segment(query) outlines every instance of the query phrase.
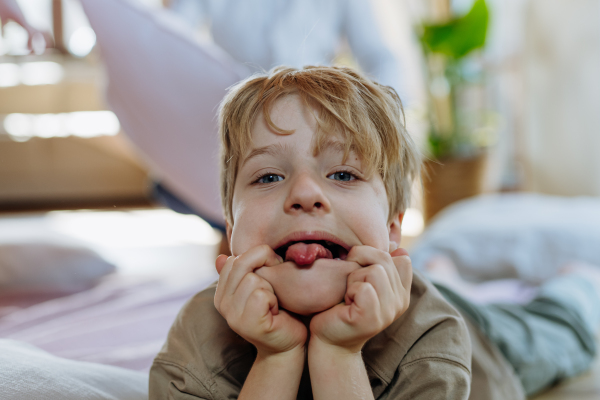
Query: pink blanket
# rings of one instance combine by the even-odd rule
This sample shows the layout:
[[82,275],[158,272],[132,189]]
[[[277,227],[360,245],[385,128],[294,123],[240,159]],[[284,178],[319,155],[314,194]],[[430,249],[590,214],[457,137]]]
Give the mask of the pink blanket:
[[146,371],[150,368],[153,358],[160,349],[166,338],[169,329],[179,310],[190,297],[210,284],[214,277],[208,277],[185,285],[165,282],[160,280],[113,274],[91,289],[81,292],[48,300],[32,305],[25,303],[42,299],[29,296],[20,299],[13,294],[10,299],[0,297],[0,338],[8,338],[30,343],[55,355],[65,358],[118,366],[135,370]]

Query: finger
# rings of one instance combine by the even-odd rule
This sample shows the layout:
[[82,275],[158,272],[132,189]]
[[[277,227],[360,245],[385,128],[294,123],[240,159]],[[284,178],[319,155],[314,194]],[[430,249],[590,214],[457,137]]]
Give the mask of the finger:
[[[224,296],[225,288],[228,276],[233,266],[233,262],[235,261],[235,257],[231,256],[225,258],[225,262],[221,269],[216,290],[214,302],[216,307],[220,312],[220,305],[222,301]],[[216,264],[216,266],[218,272],[218,268]],[[214,263],[217,264],[217,262]]]
[[[253,273],[248,273],[243,279],[232,297],[228,300],[230,309],[235,310],[237,317],[241,317],[241,315],[244,311],[247,303],[253,292],[257,290],[263,290],[274,294],[274,291],[271,285],[264,279]],[[277,302],[270,304],[270,309],[273,313],[278,311]],[[254,312],[253,315],[257,315]]]
[[231,272],[234,263],[237,258],[238,257],[230,256],[226,258],[225,265],[224,265],[220,272],[219,281],[220,286],[224,289],[226,284],[228,280],[229,275]]
[[257,290],[252,291],[245,302],[240,321],[248,327],[256,325],[257,315],[259,319],[267,319],[267,322],[272,323],[272,310],[278,307],[277,297],[271,291],[260,288],[255,289]]
[[33,51],[37,55],[43,54],[48,47],[44,34],[40,31],[36,31],[30,35],[28,45],[29,45],[29,49]]
[[229,256],[222,254],[218,256],[215,262],[215,266],[218,274],[220,275],[222,270],[225,265],[226,262]]
[[390,252],[392,257],[407,256],[410,254],[404,249],[402,248],[398,248],[393,251]]
[[368,266],[374,264],[381,263],[385,260],[390,260],[391,258],[390,253],[380,250],[370,246],[353,246],[347,256],[346,261],[352,261],[357,263],[362,266]]
[[43,36],[46,42],[46,47],[49,48],[54,47],[54,40],[52,36],[49,32],[45,31],[42,31]]
[[390,253],[368,246],[354,246],[348,254],[346,261],[353,261],[364,267],[376,264],[382,265],[388,275],[388,278],[393,290],[397,291],[401,286],[400,280],[397,273]]
[[412,284],[413,271],[412,270],[412,263],[410,257],[407,255],[402,255],[400,256],[394,256],[393,261],[399,276],[400,282],[402,286],[406,291],[410,293],[410,289]]
[[349,286],[345,298],[346,305],[350,307],[347,314],[348,322],[352,324],[356,322],[359,318],[366,317],[371,318],[379,315],[380,303],[376,292],[374,288],[370,283],[362,282],[355,282]]
[[225,295],[232,295],[245,275],[263,266],[272,266],[280,264],[283,260],[267,245],[260,245],[262,246],[257,246],[247,251],[235,259],[227,280],[225,283]]
[[347,282],[347,288],[351,287],[355,283],[368,283],[372,285],[379,299],[382,304],[392,304],[394,296],[394,291],[387,272],[383,266],[379,264],[373,264],[373,265],[356,270],[349,274]]
[[389,244],[389,253],[391,253],[395,251],[398,247],[398,243],[394,241],[390,241]]

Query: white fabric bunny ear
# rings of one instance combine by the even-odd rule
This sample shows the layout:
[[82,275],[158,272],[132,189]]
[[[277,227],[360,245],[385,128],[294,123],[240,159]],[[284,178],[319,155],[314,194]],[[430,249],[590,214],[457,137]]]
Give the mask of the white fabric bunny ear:
[[108,76],[107,99],[111,109],[115,112],[126,134],[142,153],[155,174],[196,210],[215,222],[223,220],[219,196],[218,175],[218,163],[217,108],[228,87],[247,76],[249,71],[215,45],[193,41],[194,33],[168,10],[149,8],[130,0],[82,0],[81,2],[97,38]]

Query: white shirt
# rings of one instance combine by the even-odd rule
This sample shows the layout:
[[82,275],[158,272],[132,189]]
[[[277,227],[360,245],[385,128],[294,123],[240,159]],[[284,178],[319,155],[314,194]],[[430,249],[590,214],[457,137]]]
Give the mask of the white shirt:
[[394,87],[402,97],[401,82],[401,71],[399,62],[384,42],[369,0],[174,0],[171,8],[194,28],[201,24],[207,26],[215,43],[236,60],[247,65],[253,70],[267,70],[280,64],[298,68],[307,65],[327,65],[331,63],[345,38],[362,70],[382,84]]

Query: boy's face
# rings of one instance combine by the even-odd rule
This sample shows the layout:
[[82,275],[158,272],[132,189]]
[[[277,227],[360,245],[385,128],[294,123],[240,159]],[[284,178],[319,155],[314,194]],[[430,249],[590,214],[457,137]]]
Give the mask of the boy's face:
[[333,302],[326,309],[343,299],[347,275],[361,266],[343,260],[352,246],[366,245],[385,251],[389,250],[390,240],[399,243],[401,214],[388,223],[388,201],[383,181],[378,173],[369,174],[357,155],[353,153],[343,162],[344,153],[340,136],[332,134],[328,143],[317,155],[313,154],[313,137],[318,126],[311,110],[306,108],[299,95],[287,95],[275,103],[270,114],[274,124],[281,129],[296,131],[291,135],[280,135],[270,129],[261,114],[257,118],[252,131],[253,147],[242,161],[234,189],[232,208],[233,225],[227,229],[233,255],[239,255],[256,246],[266,244],[275,250],[286,262],[275,267],[261,268],[255,272],[271,283],[282,306],[289,310],[304,314],[320,312],[327,302]]

